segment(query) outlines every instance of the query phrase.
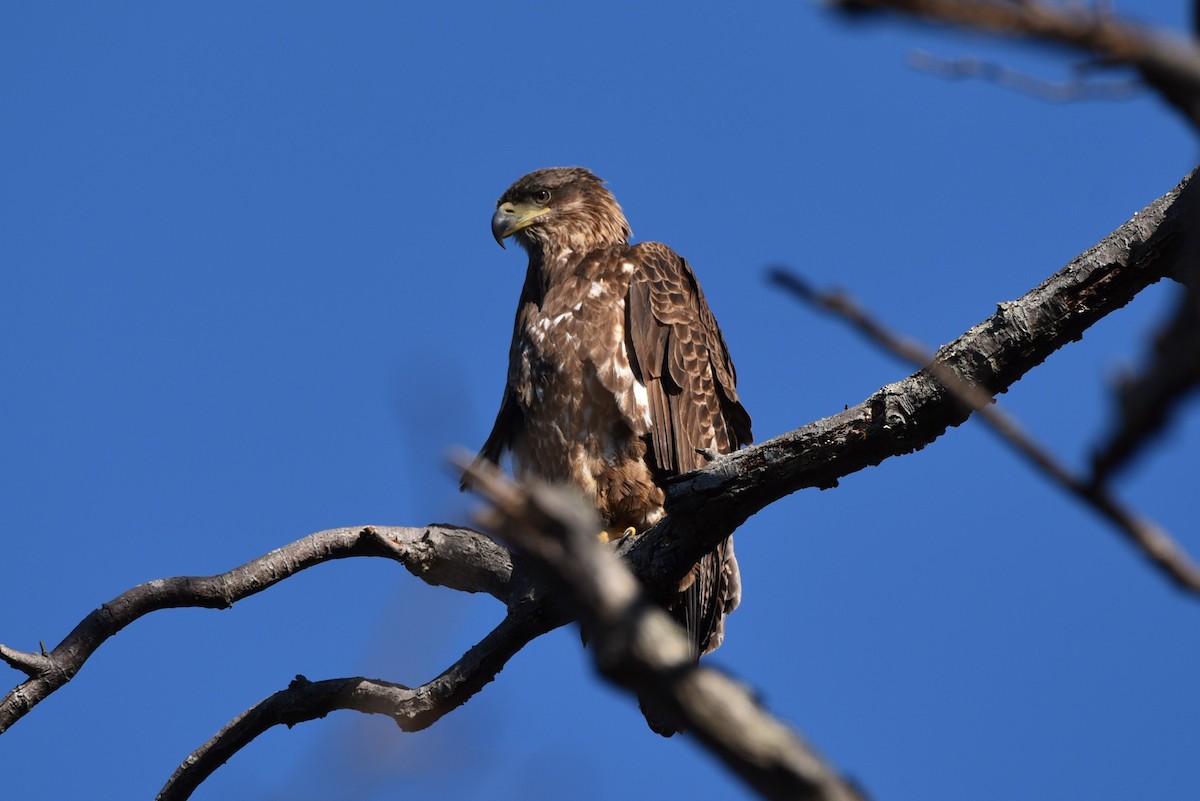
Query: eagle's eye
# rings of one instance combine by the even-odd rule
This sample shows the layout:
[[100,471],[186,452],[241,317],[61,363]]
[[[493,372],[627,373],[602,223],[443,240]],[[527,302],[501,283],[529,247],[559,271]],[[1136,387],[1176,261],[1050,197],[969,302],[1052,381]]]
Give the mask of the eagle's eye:
[[550,191],[546,189],[539,189],[533,193],[533,198],[536,203],[540,205],[544,205],[549,202],[551,195]]

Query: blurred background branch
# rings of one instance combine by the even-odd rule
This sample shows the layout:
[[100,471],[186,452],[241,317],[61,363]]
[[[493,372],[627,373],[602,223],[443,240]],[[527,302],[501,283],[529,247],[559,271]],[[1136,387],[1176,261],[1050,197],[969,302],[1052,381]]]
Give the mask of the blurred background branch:
[[1027,38],[1088,53],[1107,65],[1127,65],[1137,70],[1142,78],[1196,127],[1200,127],[1200,47],[1194,42],[1165,31],[1155,30],[1115,16],[1105,6],[1089,7],[1082,3],[1058,3],[1027,0],[1016,2],[1009,0],[830,0],[831,5],[849,14],[862,15],[883,12],[896,12],[927,22],[944,24],[998,35]]
[[479,515],[479,522],[527,557],[560,603],[565,603],[580,622],[600,674],[670,713],[700,742],[765,798],[822,801],[860,801],[864,798],[794,732],[763,709],[745,687],[716,670],[696,664],[693,651],[684,633],[663,610],[644,597],[639,582],[613,552],[596,539],[602,523],[577,494],[565,488],[534,484],[517,485],[490,464],[462,462],[474,487],[490,504]]

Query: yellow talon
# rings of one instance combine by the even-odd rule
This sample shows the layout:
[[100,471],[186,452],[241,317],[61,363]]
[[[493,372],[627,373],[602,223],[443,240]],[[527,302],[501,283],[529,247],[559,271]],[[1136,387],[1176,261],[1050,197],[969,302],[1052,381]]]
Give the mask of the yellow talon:
[[637,532],[634,527],[629,527],[623,531],[620,535],[614,535],[606,531],[599,532],[599,538],[602,543],[609,543],[618,542],[628,537],[636,536]]

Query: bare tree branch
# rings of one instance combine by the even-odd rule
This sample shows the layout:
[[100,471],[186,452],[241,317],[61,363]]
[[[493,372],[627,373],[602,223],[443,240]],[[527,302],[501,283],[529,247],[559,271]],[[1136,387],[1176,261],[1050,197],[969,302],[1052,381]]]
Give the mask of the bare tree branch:
[[989,427],[1048,478],[1081,500],[1112,523],[1118,531],[1180,587],[1190,592],[1200,594],[1200,569],[1171,537],[1152,522],[1136,515],[1121,504],[1102,486],[1077,476],[1029,434],[1017,420],[992,403],[994,398],[974,385],[965,383],[920,346],[888,330],[843,293],[816,291],[793,273],[778,268],[770,275],[773,281],[800,299],[843,319],[872,341],[895,356],[918,367],[922,365],[963,404],[976,412]]
[[506,602],[512,567],[506,550],[478,532],[448,526],[434,525],[421,528],[381,527],[343,528],[315,533],[222,574],[206,577],[177,577],[147,582],[128,590],[91,613],[49,654],[29,654],[0,645],[0,659],[31,677],[0,700],[0,733],[8,728],[42,700],[67,683],[102,643],[142,616],[158,610],[183,607],[226,608],[316,564],[337,559],[367,556],[388,558],[401,562],[415,575],[428,583],[469,592],[486,592]]
[[909,67],[946,79],[974,78],[984,80],[1047,102],[1064,103],[1085,100],[1122,100],[1134,97],[1145,90],[1144,85],[1135,79],[1103,82],[1090,81],[1079,75],[1068,81],[1055,82],[1043,79],[991,62],[971,57],[945,60],[925,51],[917,50],[910,53],[907,59]]
[[486,462],[471,466],[464,460],[462,466],[471,473],[471,483],[493,504],[480,515],[479,522],[529,557],[557,598],[567,603],[580,621],[600,672],[613,682],[665,707],[685,728],[763,796],[772,799],[810,799],[814,801],[862,801],[863,797],[788,727],[761,708],[747,689],[718,671],[697,665],[685,634],[662,609],[647,601],[633,575],[612,551],[601,546],[596,536],[602,527],[596,515],[574,491],[542,485],[518,486]]
[[893,11],[931,22],[948,24],[1001,35],[1027,37],[1088,52],[1110,63],[1131,65],[1195,126],[1200,127],[1200,49],[1195,42],[1140,26],[1078,4],[1059,4],[1029,0],[1025,2],[1005,2],[1001,0],[828,0],[832,5],[844,11],[855,13]]
[[380,680],[355,677],[311,682],[299,675],[288,686],[239,715],[193,753],[175,771],[156,797],[158,801],[180,801],[189,797],[206,778],[259,735],[277,725],[291,726],[323,717],[336,710],[348,710],[390,716],[405,732],[422,730],[467,701],[495,677],[511,657],[533,639],[567,622],[567,618],[551,609],[544,599],[516,604],[497,627],[439,676],[416,689]]

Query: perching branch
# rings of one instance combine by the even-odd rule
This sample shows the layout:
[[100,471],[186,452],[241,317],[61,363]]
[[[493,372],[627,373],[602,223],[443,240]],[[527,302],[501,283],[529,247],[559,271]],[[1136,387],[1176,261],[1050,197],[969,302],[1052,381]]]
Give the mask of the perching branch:
[[0,700],[0,733],[52,693],[67,683],[101,644],[138,618],[155,611],[178,607],[226,608],[316,564],[337,559],[368,556],[395,559],[428,584],[470,592],[485,592],[507,602],[507,589],[512,567],[507,551],[476,531],[433,524],[423,528],[375,527],[334,529],[313,534],[227,572],[210,577],[179,577],[150,581],[130,589],[90,613],[52,652],[40,654],[21,652],[0,644],[0,659],[30,677]]
[[608,679],[665,709],[738,775],[766,798],[820,801],[862,801],[863,797],[788,727],[761,708],[747,689],[718,671],[696,664],[687,637],[663,610],[647,600],[634,576],[611,550],[600,545],[596,536],[602,524],[575,492],[543,485],[517,485],[488,463],[466,466],[472,484],[492,505],[479,516],[479,522],[527,557],[556,597],[578,617],[599,671]]
[[1137,25],[1078,3],[1052,3],[1035,0],[1016,2],[1009,0],[828,0],[832,5],[846,12],[857,13],[892,11],[930,22],[946,24],[999,35],[1029,38],[1086,52],[1111,65],[1130,65],[1170,103],[1183,113],[1193,126],[1200,127],[1200,47],[1195,42]]

